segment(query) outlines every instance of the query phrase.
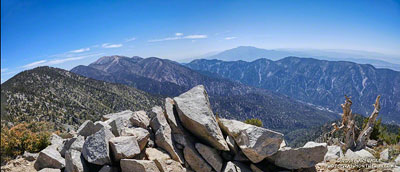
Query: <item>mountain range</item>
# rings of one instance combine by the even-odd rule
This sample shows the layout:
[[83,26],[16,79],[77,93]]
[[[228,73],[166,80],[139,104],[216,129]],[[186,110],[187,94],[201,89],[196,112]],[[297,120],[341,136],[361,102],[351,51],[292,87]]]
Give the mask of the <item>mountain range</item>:
[[302,57],[306,57],[332,61],[349,61],[361,64],[370,64],[377,68],[386,68],[398,71],[400,71],[400,62],[397,57],[393,57],[377,53],[367,52],[363,51],[345,50],[325,50],[303,49],[271,49],[271,50],[253,47],[251,46],[240,46],[235,48],[230,49],[220,52],[202,56],[195,58],[198,59],[216,59],[226,61],[234,61],[241,60],[249,62],[262,58],[273,60],[279,60],[283,58],[291,56]]
[[371,65],[357,64],[352,62],[319,60],[311,58],[288,57],[283,59],[275,61],[263,58],[251,62],[239,61],[205,60],[207,59],[195,60],[185,65],[195,70],[203,71],[209,74],[229,79],[233,81],[238,81],[246,85],[257,87],[283,94],[298,100],[325,108],[335,112],[341,112],[340,104],[343,102],[343,95],[351,96],[354,102],[353,107],[354,112],[365,115],[369,114],[373,109],[372,105],[377,95],[381,95],[382,106],[381,115],[384,121],[400,124],[400,120],[399,116],[400,112],[400,72],[395,71],[388,69],[377,69]]
[[326,122],[338,118],[338,115],[330,112],[320,110],[312,106],[294,100],[286,96],[262,89],[251,87],[238,82],[227,79],[198,72],[178,63],[168,60],[153,57],[147,58],[116,56],[106,56],[87,66],[77,66],[70,71],[90,78],[128,85],[147,92],[155,94],[161,94],[167,96],[175,96],[180,94],[199,84],[204,85],[209,95],[213,110],[223,117],[232,118],[242,120],[250,118],[257,118],[261,119],[266,127],[275,129],[285,133],[301,128],[306,128]]

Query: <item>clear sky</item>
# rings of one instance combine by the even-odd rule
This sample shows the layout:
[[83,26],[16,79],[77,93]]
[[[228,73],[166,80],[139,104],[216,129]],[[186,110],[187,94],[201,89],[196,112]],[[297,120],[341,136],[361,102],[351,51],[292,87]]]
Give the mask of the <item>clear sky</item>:
[[326,1],[298,0],[294,1],[274,0],[246,1],[231,0],[227,1],[210,1],[206,0],[190,1],[141,0],[136,1],[66,0],[31,1],[1,0],[1,81],[3,82],[20,71],[43,65],[53,66],[68,69],[80,64],[88,64],[101,56],[114,54],[130,56],[138,55],[144,57],[154,56],[176,60],[200,55],[210,52],[232,48],[243,45],[269,49],[284,48],[340,49],[361,50],[400,56],[400,1],[388,0],[334,0]]

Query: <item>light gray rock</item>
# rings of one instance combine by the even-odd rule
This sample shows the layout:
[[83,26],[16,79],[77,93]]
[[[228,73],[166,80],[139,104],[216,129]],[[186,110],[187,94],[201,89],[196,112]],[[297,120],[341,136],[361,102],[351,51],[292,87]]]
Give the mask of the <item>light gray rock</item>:
[[380,153],[380,160],[384,162],[388,162],[390,159],[389,153],[389,149],[388,148],[384,150]]
[[162,150],[157,149],[153,148],[147,148],[145,151],[146,156],[149,160],[154,161],[156,165],[161,172],[182,172],[186,171],[179,162],[172,160],[170,156],[165,152]]
[[86,139],[86,137],[91,135],[95,133],[94,130],[94,123],[90,120],[85,121],[79,128],[78,127],[77,133],[80,135],[84,136]]
[[132,117],[133,112],[129,110],[124,110],[126,111],[122,111],[120,112],[107,114],[102,116],[103,121],[106,121],[110,119],[114,119],[120,117],[124,117],[129,119],[130,117],[131,115]]
[[324,157],[324,161],[326,162],[329,161],[336,160],[344,156],[342,151],[340,147],[341,146],[337,146],[333,145],[334,146],[328,146],[327,148],[328,150]]
[[108,165],[104,165],[100,170],[99,172],[119,172],[118,168],[116,167],[115,167]]
[[235,154],[239,153],[239,149],[235,142],[233,137],[228,135],[227,134],[226,141],[231,151]]
[[197,150],[204,159],[218,172],[220,172],[222,169],[223,165],[223,161],[221,157],[220,156],[218,151],[212,148],[200,143],[196,143],[195,146]]
[[136,111],[136,113],[135,111],[130,119],[131,122],[133,126],[137,127],[141,127],[142,128],[147,129],[147,128],[150,124],[150,120],[145,111]]
[[61,169],[65,167],[65,160],[58,151],[57,151],[55,146],[49,146],[43,150],[39,153],[38,157],[34,164],[34,168],[37,170],[40,170],[44,168],[48,168]]
[[223,170],[223,172],[252,172],[252,170],[244,164],[240,163],[241,162],[232,161],[234,162],[230,161],[228,161]]
[[122,159],[127,159],[132,158],[136,155],[140,154],[140,148],[135,137],[133,136],[121,136],[119,137],[111,138],[109,142],[110,142],[110,145],[112,152],[114,160],[118,161]]
[[63,139],[59,136],[53,133],[52,134],[50,137],[50,141],[51,145],[62,145],[64,141],[64,139]]
[[150,137],[150,132],[149,134],[148,130],[141,128],[128,128],[126,127],[122,129],[121,134],[123,136],[134,136],[139,144],[140,150],[143,150],[145,147]]
[[[94,124],[94,133],[98,131],[103,128],[107,129],[111,131],[111,127],[107,122],[101,121],[96,121]],[[108,122],[110,122],[109,120]]]
[[40,172],[61,172],[61,170],[59,169],[48,168],[44,168],[44,169],[37,171]]
[[378,144],[379,143],[375,140],[368,140],[367,142],[367,146],[373,148],[371,147],[376,147]]
[[121,132],[124,127],[128,127],[128,125],[126,121],[123,120],[126,120],[122,117],[115,117],[117,118],[108,119],[110,120],[109,125],[111,126],[111,130],[114,135],[114,136],[119,137],[117,136],[121,136]]
[[91,135],[95,133],[94,130],[94,123],[90,120],[85,121],[82,125],[81,125],[77,131],[78,134],[83,136],[86,137]]
[[327,147],[326,143],[322,143],[308,142],[303,147],[299,148],[285,148],[281,149],[275,154],[270,158],[274,163],[275,165],[288,169],[297,169],[314,167],[317,163],[322,162],[327,151]]
[[84,158],[81,156],[81,152],[77,151],[78,150],[71,149],[66,152],[65,160],[66,164],[66,172],[84,172],[87,168],[85,164]]
[[200,138],[211,145],[215,148],[219,150],[229,151],[229,148],[225,140],[219,127],[215,117],[212,111],[207,93],[203,85],[199,85],[184,93],[179,96],[174,98],[175,103],[179,118],[185,128],[191,132],[196,136]]
[[212,171],[212,167],[204,160],[200,154],[196,151],[194,147],[190,146],[186,146],[184,149],[184,156],[185,162],[187,162],[192,169],[197,172],[208,172]]
[[110,156],[109,141],[112,138],[114,138],[114,135],[109,130],[105,129],[102,129],[88,137],[86,139],[83,146],[82,152],[83,156],[88,162],[93,164],[100,165],[110,164],[111,162]]
[[57,135],[53,133],[52,134],[50,137],[50,140],[51,146],[55,147],[57,151],[61,152],[64,146],[65,139],[64,139]]
[[223,119],[219,119],[219,124],[222,130],[228,135],[233,137],[236,143],[242,151],[252,163],[257,163],[261,161],[265,158],[274,154],[278,151],[283,140],[283,134],[270,130],[252,125],[241,122],[240,121]]
[[40,153],[32,153],[25,151],[23,155],[23,158],[29,161],[32,161],[36,160],[39,154]]
[[347,159],[371,159],[375,158],[372,154],[364,149],[363,149],[359,151],[354,152],[349,149],[348,149],[345,154],[344,158]]
[[230,160],[225,166],[223,170],[223,172],[238,172],[236,169],[235,163],[234,165]]
[[150,126],[152,127],[155,134],[155,141],[156,145],[160,147],[169,153],[172,159],[177,161],[181,163],[183,163],[182,158],[178,155],[177,150],[177,149],[174,145],[172,139],[171,129],[166,119],[163,111],[161,107],[157,106],[153,107],[151,112],[150,113],[151,118]]
[[81,152],[85,141],[85,138],[84,137],[79,135],[80,136],[77,136],[73,143],[71,145],[69,149],[73,149]]
[[148,160],[144,160],[126,159],[122,159],[120,162],[120,164],[122,172],[159,172],[159,170],[155,163],[155,162]]
[[400,155],[398,155],[396,159],[394,161],[397,166],[400,166]]

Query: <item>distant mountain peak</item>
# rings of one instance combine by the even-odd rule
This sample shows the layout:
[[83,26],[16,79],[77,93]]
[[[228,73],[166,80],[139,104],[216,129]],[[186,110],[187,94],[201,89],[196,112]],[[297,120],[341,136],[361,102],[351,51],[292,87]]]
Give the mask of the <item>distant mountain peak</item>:
[[100,65],[110,63],[115,61],[119,61],[121,59],[129,59],[129,57],[116,55],[111,55],[113,56],[104,56],[100,58],[96,61],[91,64],[96,64]]

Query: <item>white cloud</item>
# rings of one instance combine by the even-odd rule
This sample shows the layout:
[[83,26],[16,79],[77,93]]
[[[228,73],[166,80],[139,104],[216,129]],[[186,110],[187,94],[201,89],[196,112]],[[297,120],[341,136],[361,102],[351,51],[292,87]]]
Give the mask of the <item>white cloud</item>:
[[83,48],[79,49],[70,51],[72,53],[80,53],[88,51],[90,51],[90,48]]
[[129,38],[124,41],[127,42],[128,42],[136,40],[136,38],[134,37],[130,38]]
[[225,40],[229,40],[236,39],[238,37],[226,37]]
[[118,48],[123,46],[123,44],[115,44],[106,43],[102,44],[102,47],[105,48]]
[[175,33],[176,36],[182,36],[184,34],[182,33]]
[[176,40],[181,39],[181,37],[169,37],[165,38],[152,40],[147,41],[149,42],[159,42],[163,41]]
[[185,36],[184,39],[202,39],[207,38],[207,35],[187,35],[189,36]]
[[9,70],[7,69],[9,68],[2,68],[1,71],[1,73],[3,73]]
[[[188,39],[201,39],[208,38],[208,36],[206,35],[187,35],[189,36],[180,37],[182,36],[170,37],[160,39],[148,40],[148,42],[155,42],[168,41],[173,40]],[[178,34],[177,32],[176,36]]]
[[42,65],[48,61],[46,60],[39,60],[41,61],[37,61],[26,65],[22,66],[22,68],[32,68],[37,66]]
[[36,67],[41,65],[42,66],[46,66],[60,64],[67,62],[72,61],[83,59],[88,57],[99,56],[105,53],[95,53],[97,54],[92,54],[80,56],[71,57],[59,59],[47,60],[42,60],[35,62],[22,66],[22,68],[26,68],[27,69]]

